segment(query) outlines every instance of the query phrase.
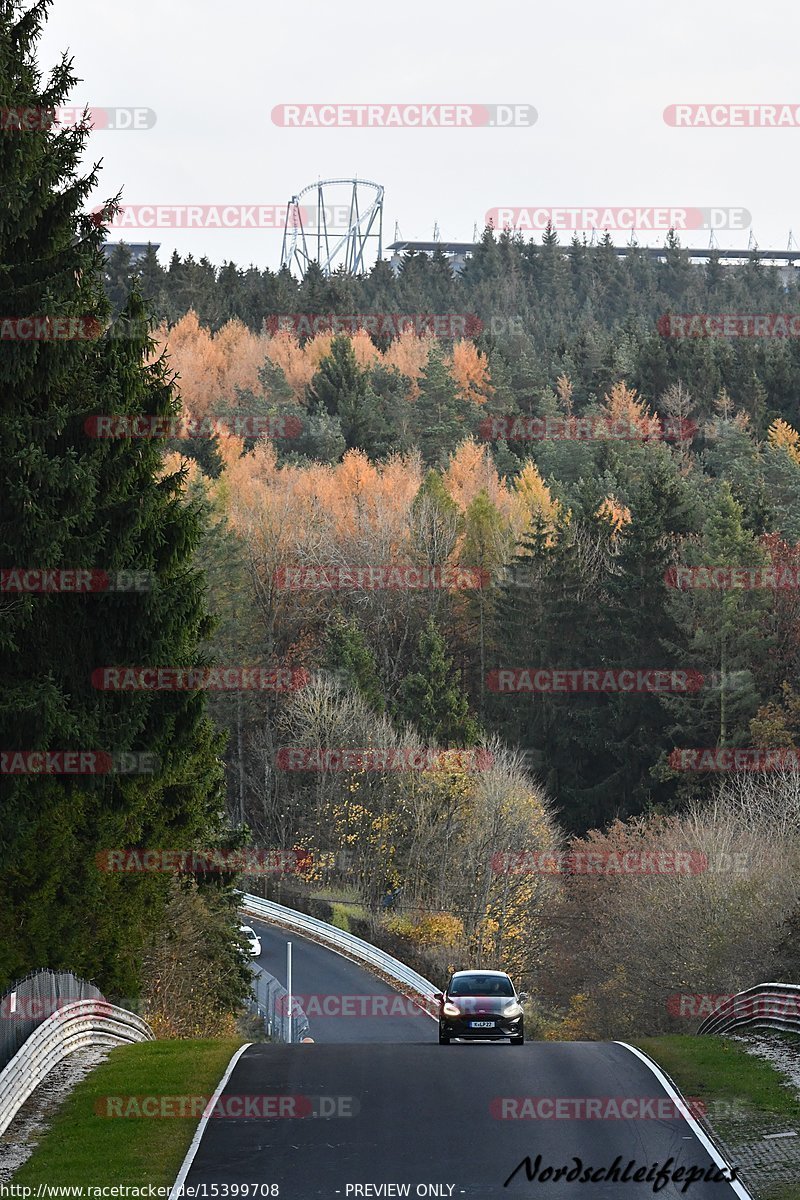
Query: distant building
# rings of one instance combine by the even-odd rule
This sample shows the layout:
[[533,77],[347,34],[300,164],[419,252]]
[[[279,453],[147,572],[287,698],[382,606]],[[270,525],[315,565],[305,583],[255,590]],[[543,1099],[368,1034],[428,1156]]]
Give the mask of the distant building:
[[399,241],[389,245],[388,249],[394,252],[389,264],[397,275],[403,256],[409,252],[434,254],[437,249],[446,257],[455,275],[459,274],[463,269],[468,259],[475,251],[477,246],[473,243],[430,241]]
[[131,253],[132,264],[137,264],[146,254],[150,244],[156,252],[160,248],[160,243],[129,243],[122,241],[118,242],[105,242],[103,247],[106,257],[110,257],[114,250],[121,245],[125,245]]

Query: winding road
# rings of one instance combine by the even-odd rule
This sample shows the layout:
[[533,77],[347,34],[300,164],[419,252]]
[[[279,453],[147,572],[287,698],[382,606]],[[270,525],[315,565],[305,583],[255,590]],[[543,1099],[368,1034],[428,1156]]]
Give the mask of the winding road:
[[[226,1116],[207,1119],[181,1175],[185,1195],[230,1197],[232,1184],[260,1185],[250,1195],[276,1195],[285,1200],[330,1200],[371,1197],[423,1196],[483,1200],[498,1196],[622,1200],[651,1196],[723,1200],[749,1195],[738,1183],[694,1181],[683,1191],[689,1170],[712,1177],[721,1163],[695,1124],[673,1110],[665,1082],[631,1048],[619,1043],[528,1042],[522,1047],[500,1044],[438,1046],[435,1021],[423,1014],[390,1015],[394,992],[356,964],[322,946],[248,918],[263,939],[260,965],[285,983],[285,943],[292,937],[294,993],[317,998],[309,1014],[314,1045],[253,1045],[241,1054],[224,1084],[219,1103]],[[684,1174],[656,1188],[654,1162]],[[608,1114],[625,1102],[635,1107],[636,1117]],[[270,1111],[240,1116],[249,1099]],[[361,1015],[313,1015],[315,1006],[330,1013],[361,1008]],[[596,1179],[579,1181],[590,1170]]]

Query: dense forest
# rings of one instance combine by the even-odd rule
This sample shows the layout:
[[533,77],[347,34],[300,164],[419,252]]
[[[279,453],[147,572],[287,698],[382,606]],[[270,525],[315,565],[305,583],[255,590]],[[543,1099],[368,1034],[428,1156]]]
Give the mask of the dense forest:
[[[234,318],[256,333],[279,314],[454,313],[477,318],[484,329],[474,342],[489,361],[496,396],[504,411],[530,412],[561,374],[571,379],[577,411],[622,379],[655,404],[678,378],[690,391],[700,419],[713,418],[715,400],[723,389],[749,417],[759,435],[775,416],[794,422],[798,414],[797,369],[800,353],[796,338],[665,338],[663,318],[671,314],[798,312],[797,284],[786,282],[781,271],[754,258],[738,268],[722,264],[717,250],[707,264],[691,263],[675,235],[668,235],[663,262],[634,247],[620,258],[607,234],[593,247],[583,237],[560,246],[556,232],[546,233],[540,243],[488,230],[460,276],[454,276],[444,254],[406,254],[397,277],[386,260],[377,262],[369,274],[360,278],[340,272],[327,279],[313,265],[301,283],[288,272],[241,268],[230,262],[220,267],[174,253],[167,267],[162,267],[152,246],[135,270],[141,289],[159,318],[173,324],[190,309],[212,333]],[[125,246],[114,246],[106,270],[107,291],[116,310],[124,304],[130,275],[130,254]]]
[[[385,597],[343,590],[319,600],[295,592],[284,597],[291,637],[283,651],[303,643],[302,663],[322,666],[334,611],[376,666],[372,686],[387,711],[414,718],[401,704],[405,678],[418,672],[419,641],[430,618],[452,664],[447,676],[467,700],[476,728],[522,750],[572,831],[657,808],[669,812],[714,781],[708,776],[673,769],[675,747],[794,746],[797,732],[795,588],[691,589],[668,587],[669,572],[680,565],[797,566],[800,535],[800,438],[795,430],[800,382],[795,339],[664,338],[656,326],[664,312],[790,312],[797,301],[772,268],[691,265],[673,238],[662,263],[635,252],[619,260],[608,243],[559,247],[553,235],[533,244],[489,231],[461,276],[454,278],[443,256],[407,255],[396,278],[383,261],[365,278],[278,275],[174,258],[164,271],[151,250],[132,272],[126,247],[115,247],[106,270],[111,303],[120,307],[135,275],[162,320],[158,336],[178,374],[186,413],[198,419],[235,413],[295,419],[301,430],[256,449],[250,437],[234,451],[209,429],[171,444],[198,465],[209,495],[225,496],[225,520],[250,532],[240,543],[262,604],[268,571],[290,564],[375,563],[390,545],[404,562],[445,562],[484,569],[488,583],[473,592],[393,599],[406,624],[390,634]],[[703,686],[680,694],[611,696],[507,695],[492,689],[490,673],[506,667],[683,669],[699,673]],[[470,339],[323,333],[307,337],[269,322],[280,314],[365,314],[476,313],[487,329]],[[287,495],[280,535],[268,558],[253,490],[268,470]],[[327,530],[308,533],[308,513],[287,498],[294,492],[321,496]],[[240,751],[230,785],[242,798],[245,753]],[[273,637],[282,624],[270,610],[265,616]],[[257,626],[250,648],[263,647]]]
[[[669,1027],[667,993],[691,978],[726,991],[797,960],[794,876],[798,797],[795,750],[800,746],[798,571],[800,567],[800,378],[796,338],[782,336],[670,337],[669,314],[792,314],[798,293],[771,267],[691,264],[673,237],[661,262],[635,251],[619,259],[608,241],[534,244],[490,231],[458,278],[442,256],[406,255],[397,275],[382,261],[365,277],[278,274],[174,257],[163,270],[151,249],[137,266],[119,246],[106,263],[106,289],[116,312],[136,285],[155,311],[151,358],[177,373],[183,416],[170,430],[164,470],[185,473],[188,498],[207,515],[200,557],[217,626],[207,646],[213,661],[306,670],[306,685],[290,691],[213,696],[210,711],[229,734],[225,753],[229,819],[259,846],[296,847],[305,855],[301,880],[266,882],[299,905],[311,892],[344,899],[338,920],[366,908],[369,935],[434,974],[476,954],[533,979],[552,1036],[610,1036],[639,1021]],[[518,853],[618,853],[655,847],[699,853],[710,869],[694,877],[606,881],[513,868]],[[461,756],[424,771],[385,770],[386,760],[430,753],[431,747],[482,753],[479,771]],[[408,585],[415,569],[442,579],[472,569],[468,586]],[[531,685],[542,675],[612,680],[601,687]],[[678,686],[619,686],[624,674],[682,681]],[[671,962],[678,896],[685,963]],[[608,964],[587,965],[583,947],[608,945]],[[423,316],[460,317],[434,337]],[[363,584],[397,566],[400,583]],[[386,330],[403,313],[419,328]],[[644,921],[652,936],[626,937]],[[770,864],[778,843],[786,869]]]

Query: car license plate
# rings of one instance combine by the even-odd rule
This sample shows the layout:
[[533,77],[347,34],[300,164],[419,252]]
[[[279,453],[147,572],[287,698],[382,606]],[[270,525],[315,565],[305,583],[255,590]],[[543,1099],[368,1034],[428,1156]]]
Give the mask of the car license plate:
[[474,1020],[469,1023],[471,1028],[494,1028],[494,1021],[486,1020],[482,1021],[480,1020],[476,1021]]

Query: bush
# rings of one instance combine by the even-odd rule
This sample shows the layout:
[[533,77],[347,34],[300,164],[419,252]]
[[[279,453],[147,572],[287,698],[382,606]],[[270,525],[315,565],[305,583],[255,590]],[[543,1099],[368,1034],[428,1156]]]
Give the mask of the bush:
[[239,920],[232,895],[213,888],[201,889],[193,880],[173,880],[166,918],[161,930],[152,940],[144,958],[143,971],[142,1013],[158,1038],[213,1038],[237,1036],[237,1019],[250,995],[252,978],[245,952],[238,945]]
[[671,874],[589,874],[566,876],[562,896],[548,914],[554,937],[538,979],[538,999],[553,1012],[566,1014],[552,1022],[554,1036],[612,1039],[652,1033],[691,1032],[696,1026],[677,1013],[673,996],[734,993],[791,970],[800,958],[793,950],[800,894],[800,773],[723,780],[710,803],[693,803],[686,812],[669,818],[656,815],[613,824],[606,832],[595,831],[573,842],[571,850],[623,856],[626,852],[694,852],[698,857],[693,871]]
[[329,922],[334,926],[346,932],[350,932],[350,921],[348,912],[346,906],[335,902],[332,906],[332,915]]

